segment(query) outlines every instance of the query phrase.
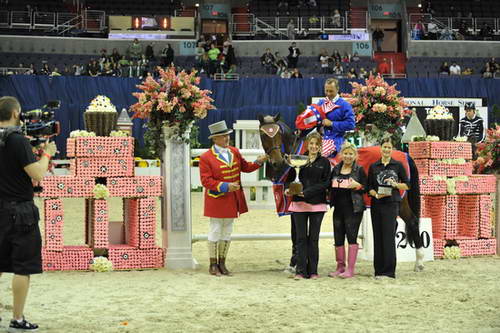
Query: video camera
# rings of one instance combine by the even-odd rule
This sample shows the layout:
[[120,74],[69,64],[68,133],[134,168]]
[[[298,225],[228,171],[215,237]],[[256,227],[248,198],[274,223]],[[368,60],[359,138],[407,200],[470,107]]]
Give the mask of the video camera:
[[21,121],[23,122],[22,129],[24,133],[29,139],[32,146],[36,146],[46,142],[49,138],[60,134],[60,126],[59,122],[55,120],[55,112],[60,106],[60,101],[50,101],[40,109],[23,112],[21,114]]

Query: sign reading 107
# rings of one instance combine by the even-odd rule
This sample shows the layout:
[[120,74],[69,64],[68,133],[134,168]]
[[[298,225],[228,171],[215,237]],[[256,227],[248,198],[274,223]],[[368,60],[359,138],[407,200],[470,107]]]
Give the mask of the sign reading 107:
[[197,54],[195,52],[197,45],[196,41],[181,41],[179,45],[179,55],[188,56]]

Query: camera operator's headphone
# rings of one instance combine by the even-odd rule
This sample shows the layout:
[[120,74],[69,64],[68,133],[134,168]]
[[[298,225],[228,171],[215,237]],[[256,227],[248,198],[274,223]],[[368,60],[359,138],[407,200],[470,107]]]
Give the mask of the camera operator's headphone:
[[23,135],[23,133],[20,127],[14,126],[9,126],[11,127],[0,128],[0,148],[3,148],[5,145],[8,138],[11,134],[16,133]]

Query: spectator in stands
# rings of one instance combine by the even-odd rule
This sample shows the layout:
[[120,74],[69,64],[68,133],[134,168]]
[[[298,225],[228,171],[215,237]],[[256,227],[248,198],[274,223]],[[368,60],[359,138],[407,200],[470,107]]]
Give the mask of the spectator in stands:
[[331,57],[332,58],[334,62],[341,62],[342,60],[342,58],[338,50],[334,50]]
[[420,40],[425,34],[425,28],[423,24],[422,20],[417,20],[419,21],[415,24],[414,29],[413,29],[415,34],[414,39]]
[[207,52],[210,61],[209,66],[209,73],[207,73],[211,76],[215,73],[217,65],[218,58],[220,53],[220,50],[216,47],[214,43],[211,44],[211,49]]
[[448,75],[450,74],[450,70],[449,66],[447,62],[443,62],[440,68],[439,69],[439,74],[444,74]]
[[382,74],[380,75],[389,74],[390,72],[390,66],[388,62],[387,63],[387,58],[383,58],[383,61],[379,63],[378,68],[378,73]]
[[342,76],[344,74],[344,70],[343,67],[339,61],[337,61],[334,66],[332,71],[334,75],[338,76]]
[[310,29],[306,28],[304,29],[298,34],[297,39],[307,40],[309,37],[309,30]]
[[436,40],[438,35],[439,30],[436,24],[432,21],[428,23],[427,28],[427,39],[432,40]]
[[149,61],[153,61],[155,60],[154,51],[154,44],[155,43],[151,42],[146,46],[145,53],[146,59]]
[[108,60],[107,50],[106,49],[102,49],[101,52],[101,54],[98,60],[99,65],[101,69],[101,71],[104,65]]
[[[204,47],[204,42],[199,42],[195,51],[195,68],[199,71],[201,70],[202,66],[202,57],[205,53]],[[163,54],[162,57],[162,63],[164,62],[163,58]]]
[[289,68],[296,68],[298,63],[299,57],[301,53],[299,48],[297,47],[295,42],[294,41],[288,49],[289,50],[288,61]]
[[294,68],[293,71],[293,72],[290,77],[292,79],[294,79],[303,78],[303,77],[298,68]]
[[77,64],[73,65],[73,75],[75,76],[79,76],[84,75],[84,68],[83,64]]
[[330,72],[329,69],[329,62],[331,58],[328,55],[326,50],[322,48],[318,59],[320,64],[322,74],[327,74]]
[[376,77],[379,73],[376,67],[374,67],[368,72],[368,76],[372,76]]
[[289,5],[288,1],[279,1],[277,9],[277,15],[279,16],[282,9],[285,11],[286,15],[290,15],[289,9]]
[[347,73],[347,78],[350,79],[357,79],[358,77],[358,75],[355,68],[353,67],[351,67],[349,71]]
[[376,27],[375,31],[373,32],[372,37],[375,43],[377,53],[382,51],[382,43],[385,35],[384,34],[384,33],[380,27]]
[[454,34],[452,30],[447,26],[443,28],[440,33],[440,40],[453,40],[454,38]]
[[291,77],[291,71],[288,69],[287,69],[281,74],[281,78],[288,79],[292,78]]
[[282,57],[278,51],[274,53],[275,61],[276,61],[275,64],[276,68],[283,66],[288,67],[288,61],[286,57]]
[[287,72],[287,69],[286,65],[280,64],[277,69],[276,75],[283,78],[284,73]]
[[365,67],[361,67],[359,73],[358,78],[360,79],[364,79],[368,78],[368,72],[363,68]]
[[468,30],[467,23],[463,20],[462,20],[459,27],[458,32],[461,36],[465,36],[464,37],[469,35]]
[[61,76],[57,67],[54,67],[53,71],[50,73],[50,76]]
[[113,76],[118,77],[122,77],[123,75],[122,69],[120,64],[118,63],[112,63],[111,67],[113,72],[112,75]]
[[99,74],[99,67],[97,62],[95,59],[91,59],[88,65],[87,66],[87,70],[86,68],[87,75],[94,77],[98,76]]
[[223,44],[223,48],[222,53],[225,57],[229,68],[234,64],[236,63],[234,48],[229,40],[225,40]]
[[118,63],[120,66],[122,73],[122,77],[128,77],[130,72],[130,61],[123,55],[119,61]]
[[113,48],[112,54],[110,56],[111,61],[114,63],[118,63],[120,61],[121,57],[121,56],[117,49],[115,48]]
[[50,75],[51,73],[51,71],[47,62],[45,61],[43,61],[42,69],[40,71],[40,75]]
[[357,62],[361,59],[360,58],[357,52],[354,52],[354,54],[351,59],[352,62]]
[[264,53],[260,58],[261,63],[264,67],[266,71],[267,74],[271,74],[274,73],[276,59],[269,48],[267,48]]
[[63,76],[68,76],[72,75],[70,67],[66,64],[64,65],[64,69],[62,73]]
[[480,37],[484,40],[491,40],[492,38],[493,33],[493,29],[485,22],[482,27],[480,31]]
[[351,61],[351,55],[346,52],[342,58],[342,62],[345,63],[350,63]]
[[494,57],[492,57],[488,63],[492,72],[496,72],[500,67],[500,66],[496,61]]
[[306,3],[307,6],[310,7],[314,8],[317,7],[317,3],[316,0],[308,0]]
[[171,66],[171,65],[174,61],[174,51],[169,42],[166,47],[162,50],[161,56],[162,66],[166,67],[167,66]]
[[113,76],[114,72],[111,66],[111,64],[110,62],[106,62],[100,74],[100,76]]
[[229,66],[227,62],[226,57],[222,54],[218,63],[217,70],[217,72],[223,74],[229,71]]
[[451,66],[449,68],[449,74],[452,75],[461,75],[461,67],[455,62],[453,62]]
[[147,59],[145,54],[144,53],[139,61],[138,60],[137,66],[138,66],[136,75],[138,75],[140,79],[145,78],[146,78],[147,74],[149,71],[149,60]]
[[468,67],[466,67],[464,71],[462,73],[463,77],[464,76],[472,75],[473,73],[473,72],[472,68]]
[[287,25],[287,36],[290,40],[294,40],[295,38],[295,26],[293,20],[290,19],[288,24]]
[[483,78],[492,78],[493,76],[493,71],[492,71],[489,63],[486,63],[486,65],[484,69],[481,72]]
[[210,70],[210,57],[209,59],[208,53],[205,52],[202,56],[201,59],[201,67],[200,74],[204,73],[209,74]]
[[340,10],[336,9],[334,10],[334,14],[332,18],[332,24],[334,28],[341,28],[342,26],[341,20],[341,16],[339,11]]
[[137,38],[136,37],[131,45],[129,45],[128,52],[129,56],[132,61],[139,61],[141,58],[143,53],[143,49]]

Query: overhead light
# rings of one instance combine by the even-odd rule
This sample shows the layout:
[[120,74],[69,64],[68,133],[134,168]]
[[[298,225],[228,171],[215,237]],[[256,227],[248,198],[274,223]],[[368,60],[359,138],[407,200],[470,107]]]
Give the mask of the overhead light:
[[422,4],[420,2],[418,5],[418,8],[421,8],[422,6]]
[[199,7],[199,3],[197,3],[196,2],[195,7]]

